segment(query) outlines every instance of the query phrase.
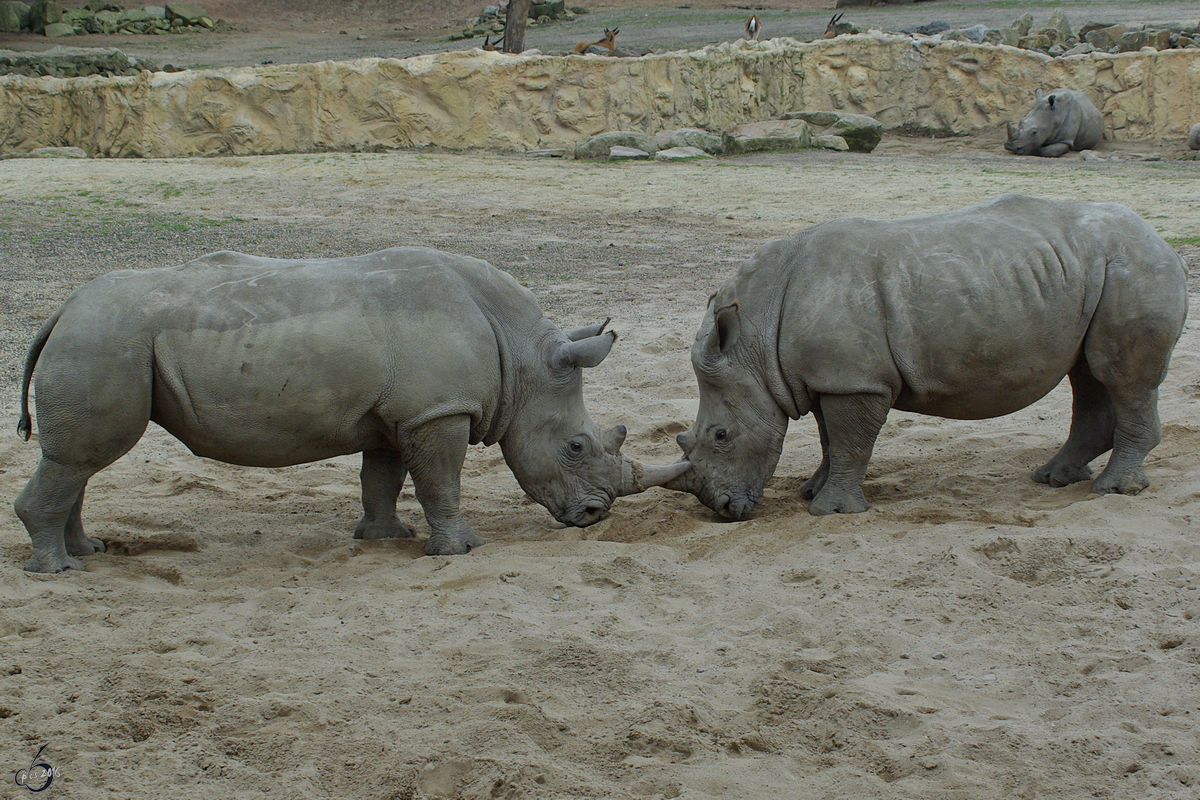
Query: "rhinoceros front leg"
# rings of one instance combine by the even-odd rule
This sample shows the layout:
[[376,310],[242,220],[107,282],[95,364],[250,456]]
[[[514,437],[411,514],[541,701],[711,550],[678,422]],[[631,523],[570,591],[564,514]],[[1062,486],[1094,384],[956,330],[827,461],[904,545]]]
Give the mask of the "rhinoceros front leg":
[[[69,524],[77,526],[72,535],[72,544],[78,555],[85,555],[105,547],[97,540],[90,540],[83,536],[82,523],[73,521],[71,517],[79,515],[84,489],[94,470],[61,464],[43,456],[33,476],[14,503],[15,511],[27,529],[32,543],[32,556],[25,566],[26,571],[50,573],[83,568],[83,562],[68,552],[67,532]],[[94,548],[85,552],[84,544]]]
[[820,403],[815,403],[812,408],[813,416],[817,423],[822,453],[822,460],[818,468],[814,473],[800,488],[800,494],[803,499],[810,501],[814,499],[826,483],[829,473],[829,438],[823,414],[820,409]]
[[864,496],[862,486],[876,439],[890,408],[890,400],[880,395],[866,394],[834,395],[822,394],[819,399],[828,439],[828,469],[827,478],[810,505],[809,512],[815,515],[864,512],[869,508]]
[[467,414],[433,420],[417,428],[402,445],[413,480],[416,494],[432,532],[424,550],[431,555],[448,555],[465,553],[486,542],[463,519],[460,512],[460,478],[470,434],[470,418]]
[[1040,147],[1037,152],[1039,156],[1048,157],[1058,157],[1064,154],[1070,150],[1070,143],[1064,142],[1056,142]]
[[1113,447],[1115,417],[1108,391],[1092,374],[1085,361],[1081,361],[1069,373],[1073,396],[1072,420],[1068,439],[1053,458],[1034,472],[1033,479],[1037,482],[1059,487],[1091,479],[1092,475],[1089,463]]
[[396,517],[396,504],[408,471],[404,460],[399,452],[382,450],[363,451],[363,461],[360,474],[364,515],[356,527],[354,539],[408,538],[413,536],[413,530]]

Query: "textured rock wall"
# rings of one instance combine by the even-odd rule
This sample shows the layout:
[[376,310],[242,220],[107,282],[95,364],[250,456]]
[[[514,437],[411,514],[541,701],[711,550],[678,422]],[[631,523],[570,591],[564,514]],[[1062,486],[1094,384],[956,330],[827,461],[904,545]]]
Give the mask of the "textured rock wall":
[[720,45],[697,51],[633,58],[582,56],[514,56],[477,50],[397,59],[380,59],[73,79],[0,77],[0,152],[26,151],[45,146],[78,146],[95,155],[158,157],[426,146],[509,150],[572,145],[577,139],[607,130],[655,131],[692,126],[715,131],[797,110],[841,110],[877,117],[888,130],[963,135],[1020,118],[1031,104],[1035,88],[1065,86],[1087,92],[1103,113],[1110,139],[1184,138],[1200,103],[1200,52],[1193,50],[1089,55],[1058,59],[1005,46],[920,42],[905,36],[865,34],[807,43],[785,39]]

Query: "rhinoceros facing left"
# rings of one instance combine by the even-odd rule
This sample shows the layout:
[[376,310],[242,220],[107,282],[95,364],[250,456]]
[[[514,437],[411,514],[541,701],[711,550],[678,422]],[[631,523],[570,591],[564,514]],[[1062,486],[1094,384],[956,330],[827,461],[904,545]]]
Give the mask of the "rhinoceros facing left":
[[800,491],[813,515],[867,510],[862,485],[876,438],[891,408],[956,419],[978,419],[1008,414],[1032,404],[1069,376],[1075,399],[1068,441],[1032,477],[1056,487],[1090,478],[1089,462],[1111,449],[1112,455],[1091,490],[1132,494],[1147,486],[1142,460],[1159,441],[1158,390],[1187,314],[1186,271],[1178,254],[1142,218],[1112,203],[1060,202],[1008,195],[959,211],[899,221],[848,219],[826,223],[764,246],[713,294],[691,353],[701,398],[695,425],[677,438],[693,469],[666,485],[693,493],[718,513],[741,520],[751,512],[780,457],[788,422],[812,411],[818,426],[824,460]]
[[1008,138],[1004,145],[1007,150],[1018,155],[1034,155],[1046,157],[1057,157],[1069,152],[1095,148],[1104,138],[1103,118],[1100,112],[1084,93],[1060,87],[1048,93],[1039,88],[1035,93],[1034,106],[1020,121],[1016,128],[1008,124]]
[[425,551],[432,554],[460,554],[484,542],[459,514],[460,473],[468,443],[498,443],[523,489],[562,522],[583,527],[602,518],[615,498],[662,483],[687,467],[646,467],[619,454],[625,427],[601,433],[590,419],[583,402],[581,369],[601,363],[617,337],[602,324],[563,333],[542,315],[530,291],[486,262],[423,248],[396,248],[358,257],[290,262],[222,251],[174,268],[111,272],[78,289],[40,329],[26,359],[19,433],[31,436],[28,389],[36,366],[36,404],[42,460],[14,505],[34,544],[27,571],[52,572],[83,566],[78,559],[105,546],[82,532],[81,507],[87,480],[133,447],[152,419],[202,457],[248,466],[284,466],[362,451],[362,499],[365,513],[354,534],[358,539],[412,536],[395,515],[397,497],[409,472],[431,532]]

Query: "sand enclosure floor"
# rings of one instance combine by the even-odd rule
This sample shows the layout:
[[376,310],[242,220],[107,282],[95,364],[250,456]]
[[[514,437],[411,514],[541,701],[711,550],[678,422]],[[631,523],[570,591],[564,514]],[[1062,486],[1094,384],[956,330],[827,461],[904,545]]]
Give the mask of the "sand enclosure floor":
[[[46,577],[22,572],[30,543],[9,505],[36,465],[37,448],[10,435],[0,442],[0,747],[7,770],[23,767],[43,743],[58,797],[673,798],[1194,798],[1200,789],[1200,532],[1199,338],[1192,322],[1182,336],[1161,396],[1164,439],[1146,463],[1152,486],[1138,497],[1088,496],[1086,484],[1056,490],[1030,482],[1029,473],[1057,450],[1067,432],[1071,402],[1065,385],[1028,410],[997,420],[964,423],[893,412],[881,435],[867,480],[868,514],[811,518],[797,490],[820,460],[812,417],[793,423],[776,475],[752,521],[720,523],[691,496],[657,490],[618,501],[608,519],[588,529],[563,529],[522,493],[495,448],[471,450],[463,480],[465,514],[490,543],[464,558],[421,557],[426,526],[408,486],[400,514],[418,529],[417,541],[356,542],[357,457],[285,469],[242,469],[196,458],[154,426],[134,451],[91,481],[84,522],[111,550],[85,560],[87,571]],[[418,243],[485,258],[519,276],[563,328],[611,317],[621,337],[608,360],[589,373],[584,395],[599,425],[627,424],[626,453],[667,463],[697,404],[688,351],[708,292],[766,240],[846,214],[891,218],[952,209],[1005,192],[1124,202],[1174,240],[1200,236],[1200,163],[1051,161],[1002,155],[997,142],[888,139],[874,155],[811,153],[680,164],[601,164],[438,153],[335,154],[168,161],[7,161],[0,163],[1,418],[14,427],[20,364],[35,328],[81,282],[114,268],[162,266],[225,247],[276,257],[348,254]]]

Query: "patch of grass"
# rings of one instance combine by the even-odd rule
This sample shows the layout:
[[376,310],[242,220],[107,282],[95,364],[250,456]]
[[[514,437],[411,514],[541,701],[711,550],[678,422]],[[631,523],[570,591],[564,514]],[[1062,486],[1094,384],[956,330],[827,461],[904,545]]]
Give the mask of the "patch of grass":
[[1172,237],[1165,240],[1173,247],[1177,247],[1185,245],[1200,246],[1200,236],[1194,236],[1190,237]]
[[184,190],[174,184],[165,182],[153,185],[155,189],[161,190],[164,199],[168,199],[172,197],[182,196]]

